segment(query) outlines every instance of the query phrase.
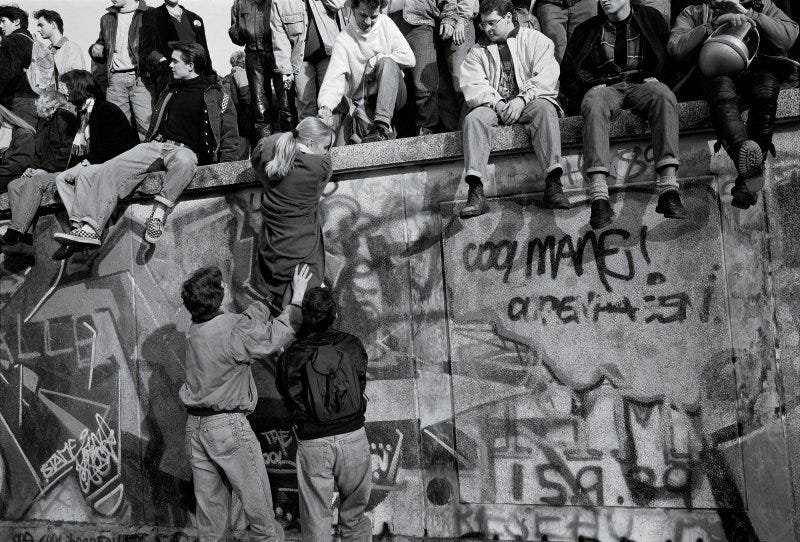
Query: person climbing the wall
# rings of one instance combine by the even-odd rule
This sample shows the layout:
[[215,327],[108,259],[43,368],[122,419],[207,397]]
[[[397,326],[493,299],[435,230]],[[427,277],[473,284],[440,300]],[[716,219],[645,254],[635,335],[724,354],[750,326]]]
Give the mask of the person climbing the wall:
[[317,117],[307,117],[300,121],[295,130],[263,138],[256,146],[250,159],[256,176],[262,185],[261,210],[263,227],[259,244],[258,262],[273,314],[279,313],[292,296],[292,269],[299,264],[307,264],[313,272],[312,287],[323,283],[325,270],[324,246],[319,209],[319,201],[325,186],[331,179],[332,169],[329,151],[333,140],[333,132]]
[[308,289],[302,303],[303,328],[308,333],[289,347],[279,359],[276,374],[276,386],[292,416],[298,441],[296,463],[302,537],[304,542],[331,540],[333,490],[338,491],[340,502],[338,508],[338,534],[342,541],[370,541],[372,533],[371,521],[365,513],[371,491],[372,464],[368,441],[364,427],[366,406],[365,388],[368,357],[362,342],[355,336],[332,327],[337,317],[337,307],[330,289],[316,287]]
[[179,392],[180,398],[187,409],[186,445],[193,476],[199,538],[200,542],[215,542],[226,540],[231,502],[231,491],[235,492],[241,503],[255,541],[281,542],[284,538],[283,529],[275,519],[270,485],[260,445],[246,417],[255,409],[258,393],[251,368],[254,359],[262,360],[279,352],[293,341],[303,319],[300,308],[312,275],[307,265],[296,267],[292,278],[293,294],[290,303],[277,318],[272,319],[266,305],[256,301],[241,314],[223,312],[225,296],[230,293],[217,266],[204,267],[195,271],[182,285],[181,298],[193,321],[186,333],[187,340],[185,366],[186,379]]

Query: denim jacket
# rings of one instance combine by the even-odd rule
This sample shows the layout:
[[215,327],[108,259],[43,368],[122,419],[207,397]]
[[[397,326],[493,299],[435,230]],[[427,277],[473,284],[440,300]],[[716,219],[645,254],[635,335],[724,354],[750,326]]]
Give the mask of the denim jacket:
[[[306,42],[306,35],[309,24],[305,0],[274,0],[270,17],[270,23],[272,35],[272,43],[277,73],[286,74],[298,73],[303,60]],[[321,37],[327,55],[330,56],[336,36],[347,23],[344,10],[345,0],[309,0],[310,8]]]
[[[206,145],[198,159],[198,164],[235,161],[239,159],[239,139],[237,115],[230,96],[224,92],[219,79],[216,75],[207,76],[209,84],[204,94],[204,106],[205,127],[204,140]],[[174,97],[172,83],[161,93],[152,113],[151,122],[146,138],[149,142],[158,132],[169,100]]]
[[402,11],[404,20],[412,25],[420,25],[437,26],[439,21],[454,25],[460,20],[467,22],[471,20],[477,15],[479,0],[404,0]]

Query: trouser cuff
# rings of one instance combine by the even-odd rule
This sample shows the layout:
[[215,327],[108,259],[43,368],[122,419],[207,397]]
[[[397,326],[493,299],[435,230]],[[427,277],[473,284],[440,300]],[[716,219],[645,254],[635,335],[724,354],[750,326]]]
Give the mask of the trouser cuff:
[[159,194],[154,197],[156,201],[162,204],[168,208],[171,209],[174,207],[175,203],[171,200],[160,194]]

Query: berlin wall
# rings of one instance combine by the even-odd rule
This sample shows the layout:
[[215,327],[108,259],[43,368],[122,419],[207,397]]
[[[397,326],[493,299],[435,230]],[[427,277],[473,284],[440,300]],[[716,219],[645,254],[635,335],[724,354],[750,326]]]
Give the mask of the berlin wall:
[[[461,182],[460,141],[452,134],[335,149],[336,176],[322,199],[328,283],[337,294],[341,329],[360,335],[369,352],[367,429],[373,464],[373,490],[369,508],[376,538],[474,538],[506,540],[680,542],[755,541],[800,542],[800,114],[797,90],[783,93],[775,142],[779,157],[768,161],[765,189],[757,205],[746,212],[731,207],[729,192],[736,174],[728,158],[717,153],[700,104],[682,104],[681,189],[690,220],[666,220],[657,214],[652,154],[643,125],[623,114],[614,131],[616,158],[611,198],[617,217],[605,230],[591,231],[576,118],[563,121],[569,211],[546,210],[540,202],[544,182],[519,130],[499,130],[488,179],[489,213],[463,222],[457,216],[467,189]],[[183,381],[184,333],[191,322],[178,296],[184,277],[201,265],[218,264],[234,290],[234,310],[260,298],[256,257],[260,224],[260,194],[243,162],[207,168],[169,217],[164,238],[153,249],[140,238],[149,208],[140,199],[120,208],[101,249],[54,263],[52,233],[65,226],[65,217],[50,210],[39,219],[36,236],[37,266],[22,269],[0,259],[0,541],[24,542],[192,540],[194,501],[184,446],[185,411],[176,393]],[[299,528],[292,425],[274,387],[272,363],[256,363],[259,404],[250,420],[262,446],[280,520],[296,538]],[[233,525],[244,526],[237,505],[230,511]]]

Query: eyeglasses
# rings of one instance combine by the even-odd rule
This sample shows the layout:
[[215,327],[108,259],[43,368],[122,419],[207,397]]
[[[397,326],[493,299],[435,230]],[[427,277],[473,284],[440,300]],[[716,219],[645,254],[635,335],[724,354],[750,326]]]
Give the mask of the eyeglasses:
[[487,31],[494,28],[497,24],[505,19],[505,17],[503,17],[492,21],[482,22],[478,25],[483,31]]

